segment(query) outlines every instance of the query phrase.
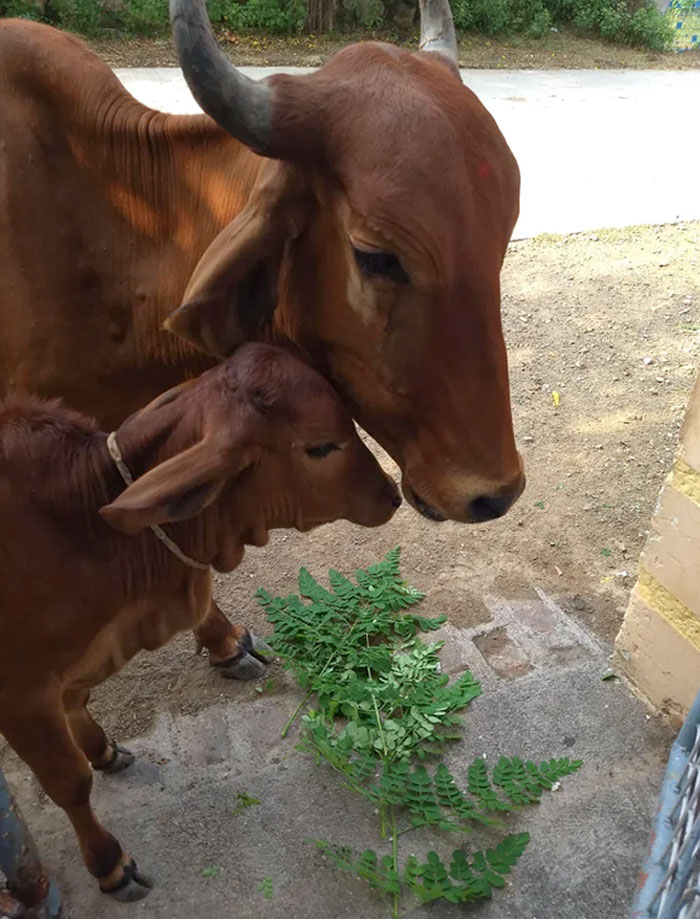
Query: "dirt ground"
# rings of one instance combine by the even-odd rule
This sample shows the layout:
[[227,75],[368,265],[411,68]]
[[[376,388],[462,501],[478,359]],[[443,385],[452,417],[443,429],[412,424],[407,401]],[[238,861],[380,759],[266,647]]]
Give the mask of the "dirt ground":
[[[266,549],[249,551],[241,567],[231,576],[218,579],[217,594],[227,615],[264,635],[268,627],[252,596],[259,585],[277,594],[292,591],[299,566],[306,565],[319,577],[331,566],[347,572],[376,560],[397,543],[403,547],[403,568],[408,579],[427,593],[426,610],[446,613],[453,625],[472,626],[488,620],[484,594],[523,600],[541,586],[605,642],[613,640],[624,612],[658,491],[671,465],[679,426],[696,374],[700,342],[700,223],[535,239],[512,243],[503,272],[503,314],[510,359],[515,426],[528,474],[528,490],[504,519],[476,527],[428,522],[404,505],[389,526],[367,531],[340,522],[303,536],[294,532],[277,532]],[[187,633],[156,654],[143,655],[95,693],[93,712],[116,736],[129,737],[145,732],[159,709],[191,712],[231,697],[243,699],[279,691],[284,685],[280,668],[274,664],[267,680],[256,684],[231,683],[210,671],[204,657],[195,658],[193,638]]]
[[[469,36],[459,38],[459,57],[462,67],[477,69],[688,69],[700,67],[700,52],[672,53],[628,48],[577,35],[567,30],[547,33],[541,40],[522,36],[504,37]],[[224,35],[223,45],[236,65],[281,66],[319,66],[340,49],[353,41],[372,39],[386,40],[411,48],[417,47],[417,35],[369,34],[365,32],[357,35],[307,35],[290,37],[235,33]],[[166,36],[156,39],[99,38],[88,43],[111,67],[178,66],[171,39]]]

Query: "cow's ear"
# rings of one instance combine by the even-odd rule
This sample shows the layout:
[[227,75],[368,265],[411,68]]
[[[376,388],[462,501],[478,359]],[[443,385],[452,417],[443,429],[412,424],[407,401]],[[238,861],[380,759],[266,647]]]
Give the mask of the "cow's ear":
[[182,305],[166,320],[164,327],[219,360],[229,356],[241,342],[258,338],[263,327],[271,318],[277,304],[279,274],[287,243],[301,234],[308,220],[311,199],[294,167],[274,162],[267,165],[264,177],[259,179],[244,209],[211,243],[197,265],[185,292]]
[[227,481],[242,471],[251,461],[250,453],[244,449],[237,451],[217,445],[211,437],[207,437],[198,443],[155,467],[126,488],[116,499],[99,510],[100,515],[112,527],[130,536],[150,526],[188,519],[197,516],[220,495]]

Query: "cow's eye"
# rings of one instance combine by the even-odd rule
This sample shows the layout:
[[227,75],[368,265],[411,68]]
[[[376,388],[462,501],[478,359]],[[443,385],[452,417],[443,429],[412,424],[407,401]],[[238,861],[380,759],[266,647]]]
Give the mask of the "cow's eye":
[[334,443],[327,443],[319,446],[305,448],[306,452],[309,456],[316,458],[324,458],[332,452],[340,449],[340,447]]
[[366,276],[377,275],[385,277],[397,284],[404,285],[410,282],[409,276],[403,268],[397,256],[389,252],[365,250],[353,247],[353,251],[356,262],[361,272]]

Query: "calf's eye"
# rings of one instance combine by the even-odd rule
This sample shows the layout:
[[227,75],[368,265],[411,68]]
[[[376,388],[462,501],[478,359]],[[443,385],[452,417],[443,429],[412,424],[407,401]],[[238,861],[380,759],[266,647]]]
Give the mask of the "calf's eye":
[[404,285],[410,283],[409,276],[403,268],[397,256],[389,252],[365,250],[353,247],[353,253],[357,264],[361,272],[367,276],[375,275],[385,277],[397,284]]
[[340,447],[332,442],[317,446],[306,448],[306,452],[310,457],[319,458],[325,457],[332,452],[340,449]]

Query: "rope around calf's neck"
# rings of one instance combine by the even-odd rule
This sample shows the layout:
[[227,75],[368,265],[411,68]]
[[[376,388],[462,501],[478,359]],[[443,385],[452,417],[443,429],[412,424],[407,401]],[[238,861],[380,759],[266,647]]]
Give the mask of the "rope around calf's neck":
[[[154,534],[173,555],[185,565],[198,570],[208,570],[210,565],[195,560],[186,555],[174,541],[157,525],[151,525],[150,529]],[[122,456],[116,437],[116,432],[111,432],[107,438],[107,446],[109,453],[125,483],[129,485],[133,484],[134,479]]]

